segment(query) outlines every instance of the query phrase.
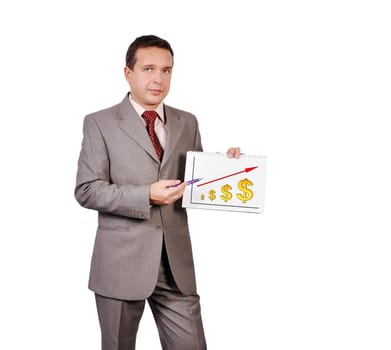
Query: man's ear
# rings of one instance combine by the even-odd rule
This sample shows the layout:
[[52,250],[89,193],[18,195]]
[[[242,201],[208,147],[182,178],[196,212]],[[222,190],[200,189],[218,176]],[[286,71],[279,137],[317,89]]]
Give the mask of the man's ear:
[[133,72],[129,67],[125,66],[124,69],[124,74],[125,78],[128,82],[130,85],[131,76]]

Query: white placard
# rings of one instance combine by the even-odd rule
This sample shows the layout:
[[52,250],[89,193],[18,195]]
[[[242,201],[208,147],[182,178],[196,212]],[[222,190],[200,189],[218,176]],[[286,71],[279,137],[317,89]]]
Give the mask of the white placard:
[[264,208],[265,190],[266,160],[266,156],[241,155],[239,159],[232,158],[228,158],[226,154],[219,153],[197,152],[188,151],[186,161],[185,180],[203,179],[187,186],[183,196],[182,206],[188,208],[194,208],[216,210],[224,210],[257,213],[263,213]]

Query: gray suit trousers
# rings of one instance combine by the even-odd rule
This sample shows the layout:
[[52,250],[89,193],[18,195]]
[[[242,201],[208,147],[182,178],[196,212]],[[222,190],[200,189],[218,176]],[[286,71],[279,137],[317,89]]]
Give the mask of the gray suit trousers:
[[[206,345],[201,317],[199,297],[197,294],[185,296],[179,290],[176,285],[170,269],[164,247],[157,284],[153,293],[147,300],[152,311],[158,329],[162,350],[206,350]],[[131,301],[112,299],[95,294],[98,313],[102,336],[102,350],[134,350],[136,345],[136,337],[139,324],[144,310],[145,300]]]

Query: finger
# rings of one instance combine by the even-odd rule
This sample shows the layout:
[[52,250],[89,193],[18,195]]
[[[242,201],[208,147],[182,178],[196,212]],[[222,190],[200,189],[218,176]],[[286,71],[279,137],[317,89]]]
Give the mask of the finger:
[[159,181],[163,188],[164,187],[171,187],[178,186],[181,182],[180,180],[176,179],[168,179],[164,180],[161,180]]
[[177,187],[176,185],[176,188],[180,193],[183,193],[186,187],[186,182],[182,182],[184,183],[180,183]]
[[234,148],[232,147],[228,149],[227,154],[228,158],[232,158],[234,155]]
[[173,196],[181,196],[185,190],[186,184],[185,182],[184,182],[177,185],[169,187],[169,189],[171,192]]
[[228,158],[239,158],[240,156],[240,147],[230,147],[227,152],[227,154]]

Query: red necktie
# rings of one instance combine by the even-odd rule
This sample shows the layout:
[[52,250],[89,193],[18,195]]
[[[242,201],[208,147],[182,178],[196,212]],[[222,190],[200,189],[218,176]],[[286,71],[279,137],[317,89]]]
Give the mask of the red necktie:
[[142,115],[146,123],[147,128],[150,138],[155,149],[157,155],[160,160],[162,159],[163,151],[163,150],[156,134],[154,129],[154,125],[155,121],[158,116],[158,112],[151,110],[153,111],[145,111]]

